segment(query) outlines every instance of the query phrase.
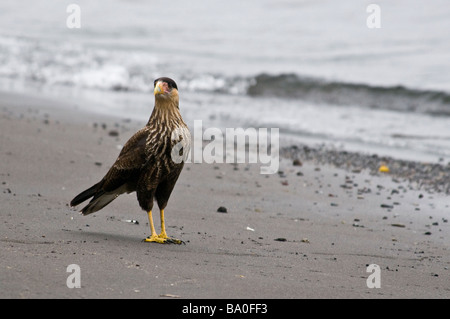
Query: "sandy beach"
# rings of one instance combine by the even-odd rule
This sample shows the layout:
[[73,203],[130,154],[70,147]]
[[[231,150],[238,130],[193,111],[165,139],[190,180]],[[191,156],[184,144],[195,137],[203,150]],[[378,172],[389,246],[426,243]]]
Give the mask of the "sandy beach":
[[[102,211],[84,217],[67,205],[74,196],[99,180],[116,158],[120,149],[130,136],[147,122],[148,118],[138,121],[87,113],[72,102],[63,102],[40,96],[0,93],[0,247],[0,298],[237,298],[450,298],[450,203],[448,195],[422,187],[405,179],[367,169],[340,168],[305,157],[295,166],[291,158],[281,159],[279,174],[259,175],[259,166],[254,164],[186,164],[166,209],[166,221],[169,235],[183,240],[187,245],[163,245],[141,242],[149,233],[147,216],[138,206],[135,194],[123,195]],[[73,263],[80,266],[81,288],[68,288],[66,281],[69,275],[66,268]],[[369,288],[367,267],[372,264],[379,265],[380,288]],[[217,211],[219,207],[226,207],[226,213]]]

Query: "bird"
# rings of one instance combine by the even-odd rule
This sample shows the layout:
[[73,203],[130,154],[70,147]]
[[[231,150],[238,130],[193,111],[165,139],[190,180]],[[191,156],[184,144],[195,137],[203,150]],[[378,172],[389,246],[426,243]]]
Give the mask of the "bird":
[[[143,241],[165,244],[185,244],[182,240],[172,238],[167,235],[165,227],[164,210],[184,165],[190,150],[191,136],[188,127],[182,118],[179,108],[179,94],[177,84],[169,77],[160,77],[154,81],[154,90],[155,104],[150,117],[146,125],[138,131],[125,143],[116,160],[102,179],[98,182],[78,195],[70,202],[70,206],[74,207],[90,199],[89,203],[81,209],[81,215],[88,215],[100,210],[109,204],[121,194],[136,192],[138,202],[141,209],[147,212],[151,234]],[[160,211],[161,232],[157,234],[154,224],[152,214],[153,206],[156,201]]]

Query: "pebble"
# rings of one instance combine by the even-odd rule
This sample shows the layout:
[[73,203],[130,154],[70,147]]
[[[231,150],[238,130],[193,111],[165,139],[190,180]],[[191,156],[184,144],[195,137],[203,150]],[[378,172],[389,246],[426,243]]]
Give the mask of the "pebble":
[[298,159],[296,159],[293,161],[293,165],[296,166],[302,166],[302,162]]
[[[428,191],[438,192],[446,194],[450,194],[450,163],[446,165],[442,162],[438,163],[431,163],[419,162],[395,159],[387,156],[369,155],[327,148],[325,145],[314,148],[304,145],[291,145],[293,146],[280,148],[280,156],[295,160],[310,161],[316,164],[329,164],[339,168],[349,169],[355,173],[362,168],[369,171],[373,175],[380,175],[379,169],[382,164],[389,168],[389,175],[396,181],[407,180],[413,185],[420,185],[421,189]],[[352,186],[340,186],[344,188],[349,188]],[[392,194],[399,194],[395,190]]]
[[226,208],[222,206],[220,206],[217,210],[217,212],[222,213],[227,213],[227,208]]
[[110,130],[108,134],[110,136],[115,137],[119,136],[119,132],[116,130]]

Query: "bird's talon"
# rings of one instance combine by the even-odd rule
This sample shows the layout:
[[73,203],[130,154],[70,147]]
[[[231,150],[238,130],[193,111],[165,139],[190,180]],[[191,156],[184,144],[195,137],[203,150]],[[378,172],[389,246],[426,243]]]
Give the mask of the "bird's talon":
[[178,239],[168,238],[167,241],[168,243],[173,244],[177,244],[179,245],[184,244],[185,246],[185,242],[183,241]]
[[171,237],[162,238],[156,235],[152,236],[149,236],[142,241],[147,242],[153,242],[163,244],[176,244],[180,245],[181,244],[185,244],[185,242],[181,240],[177,239],[169,238]]
[[150,242],[161,243],[161,244],[165,243],[165,240],[160,238],[157,236],[150,236],[144,239],[145,242]]

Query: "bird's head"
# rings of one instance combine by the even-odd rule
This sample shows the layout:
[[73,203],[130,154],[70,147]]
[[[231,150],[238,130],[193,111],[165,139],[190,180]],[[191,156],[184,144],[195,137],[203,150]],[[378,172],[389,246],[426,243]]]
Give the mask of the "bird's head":
[[157,79],[154,81],[154,90],[155,100],[158,101],[172,102],[178,104],[178,90],[177,85],[174,80],[171,79],[166,77],[162,77]]

